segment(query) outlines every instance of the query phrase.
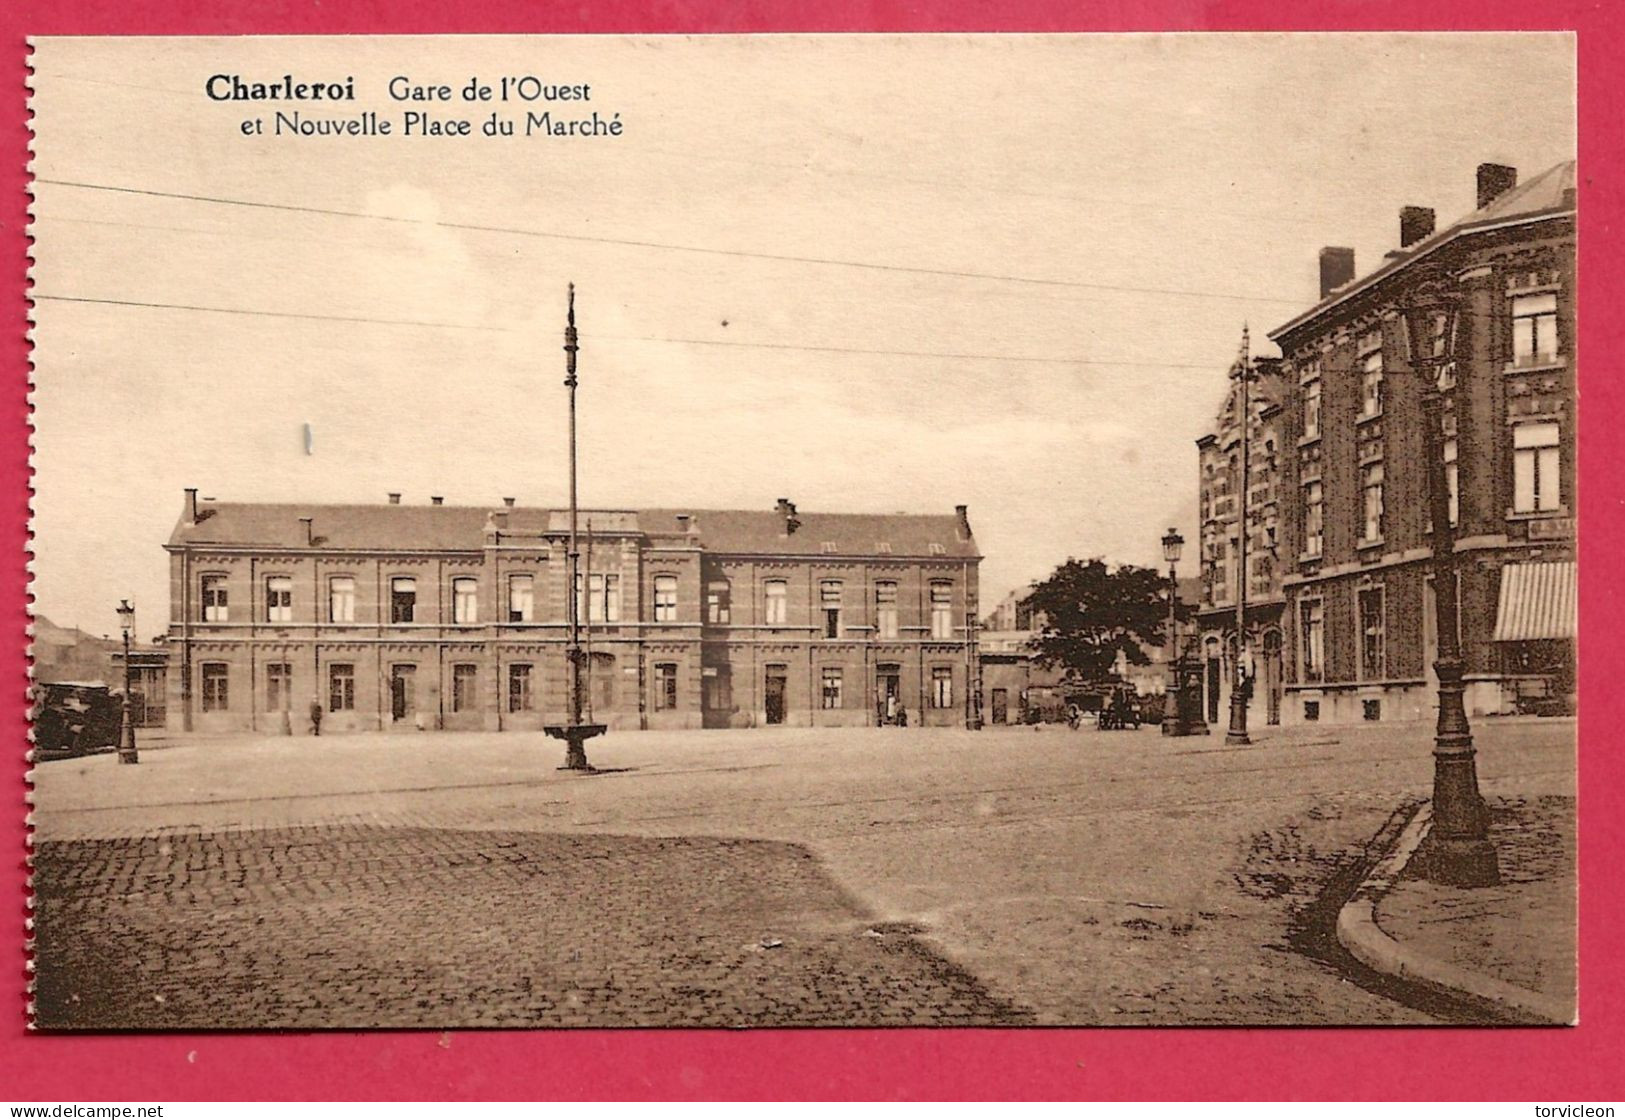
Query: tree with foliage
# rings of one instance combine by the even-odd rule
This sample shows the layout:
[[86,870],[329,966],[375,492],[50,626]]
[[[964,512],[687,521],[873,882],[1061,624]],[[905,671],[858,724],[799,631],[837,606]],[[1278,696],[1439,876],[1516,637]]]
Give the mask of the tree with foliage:
[[[1101,558],[1083,561],[1069,559],[1031,592],[1026,601],[1043,624],[1035,640],[1036,651],[1044,665],[1064,667],[1070,684],[1098,683],[1109,679],[1120,651],[1130,665],[1150,664],[1143,646],[1160,646],[1166,642],[1168,579],[1155,569],[1123,564],[1111,570]],[[1188,617],[1190,609],[1180,606],[1180,618]]]

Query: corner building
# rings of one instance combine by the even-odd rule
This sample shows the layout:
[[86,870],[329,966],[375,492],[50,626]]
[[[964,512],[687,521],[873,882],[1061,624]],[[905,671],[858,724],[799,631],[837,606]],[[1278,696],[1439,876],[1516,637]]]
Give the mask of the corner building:
[[1515,169],[1487,163],[1477,170],[1478,208],[1458,223],[1436,233],[1431,210],[1406,206],[1400,213],[1400,245],[1375,272],[1356,280],[1352,249],[1321,251],[1321,302],[1269,335],[1282,349],[1290,392],[1284,414],[1283,489],[1293,508],[1282,520],[1280,549],[1286,605],[1288,723],[1429,718],[1437,711],[1428,473],[1420,378],[1410,360],[1402,313],[1425,278],[1444,282],[1459,300],[1459,318],[1441,381],[1444,460],[1453,528],[1468,713],[1474,715],[1561,709],[1573,704],[1575,623],[1575,165],[1559,164],[1520,187]]
[[[314,703],[322,708],[322,733],[368,730],[534,731],[566,720],[569,513],[545,508],[425,505],[299,505],[214,502],[190,490],[170,540],[171,600],[167,718],[171,730],[307,733]],[[965,507],[946,517],[800,513],[783,499],[774,510],[593,510],[580,513],[580,616],[587,655],[586,698],[592,719],[618,729],[866,726],[886,722],[923,726],[967,725],[974,718],[978,555]]]

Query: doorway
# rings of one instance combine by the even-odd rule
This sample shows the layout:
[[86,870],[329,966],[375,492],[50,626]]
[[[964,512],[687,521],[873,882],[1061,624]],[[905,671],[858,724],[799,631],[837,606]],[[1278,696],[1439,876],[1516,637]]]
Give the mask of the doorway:
[[996,688],[991,691],[991,723],[998,725],[1008,724],[1008,690],[1003,688]]
[[415,712],[415,678],[416,664],[396,664],[391,666],[391,707],[392,719],[397,722],[402,721]]
[[878,722],[883,726],[896,724],[900,722],[902,709],[901,696],[901,666],[896,664],[883,663],[877,666],[877,684],[876,697]]
[[1219,706],[1222,675],[1222,659],[1215,655],[1209,655],[1206,664],[1206,721],[1210,724],[1216,724],[1219,720]]
[[1263,681],[1267,707],[1267,721],[1270,726],[1280,725],[1283,694],[1283,665],[1282,636],[1279,630],[1271,630],[1263,637]]
[[783,725],[786,717],[787,666],[770,665],[766,668],[765,687],[765,716],[767,725]]

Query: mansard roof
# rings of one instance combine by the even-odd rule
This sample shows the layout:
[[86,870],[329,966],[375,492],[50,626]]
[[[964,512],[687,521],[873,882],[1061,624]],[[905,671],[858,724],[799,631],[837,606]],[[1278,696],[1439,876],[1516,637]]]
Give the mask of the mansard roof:
[[[316,548],[351,551],[476,551],[484,547],[488,520],[501,525],[505,540],[568,532],[569,510],[528,507],[381,504],[250,503],[201,501],[196,524],[183,512],[168,542],[171,548],[214,545],[233,548],[302,549],[308,547],[302,518],[311,517]],[[962,559],[980,558],[973,536],[963,530],[957,514],[925,515],[797,512],[795,532],[786,532],[786,517],[773,510],[670,509],[580,510],[583,532],[590,520],[595,537],[605,538],[636,534],[666,545],[689,545],[722,554],[951,557]],[[688,517],[688,531],[678,519]]]
[[1572,215],[1575,211],[1576,161],[1570,160],[1556,165],[1513,188],[1453,224],[1390,256],[1380,268],[1332,292],[1285,324],[1269,332],[1268,337],[1277,342],[1352,296],[1381,282],[1417,260],[1461,237],[1508,225]]

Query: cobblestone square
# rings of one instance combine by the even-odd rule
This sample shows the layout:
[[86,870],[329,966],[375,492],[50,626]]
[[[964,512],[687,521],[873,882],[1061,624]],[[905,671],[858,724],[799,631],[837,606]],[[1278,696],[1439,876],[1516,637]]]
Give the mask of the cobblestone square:
[[[152,742],[135,768],[105,757],[45,764],[35,770],[38,1003],[43,1027],[329,1026],[1375,1023],[1436,1021],[1436,1011],[1406,1003],[1338,965],[1321,928],[1324,906],[1401,809],[1425,797],[1431,780],[1430,727],[1399,725],[1260,732],[1253,748],[1142,733],[856,729],[618,734],[594,743],[595,776],[559,773],[555,745],[513,735],[446,734],[192,739]],[[1572,797],[1575,764],[1572,720],[1489,722],[1478,732],[1485,792]]]

